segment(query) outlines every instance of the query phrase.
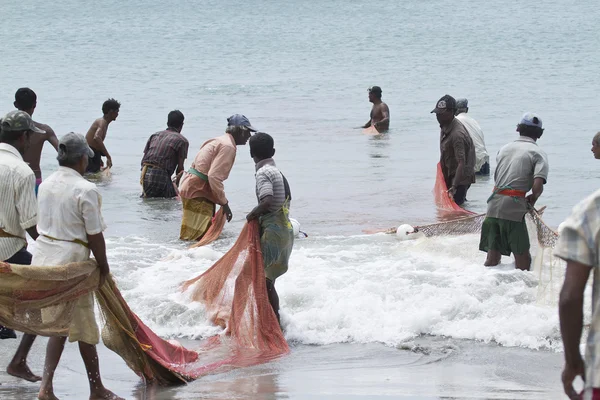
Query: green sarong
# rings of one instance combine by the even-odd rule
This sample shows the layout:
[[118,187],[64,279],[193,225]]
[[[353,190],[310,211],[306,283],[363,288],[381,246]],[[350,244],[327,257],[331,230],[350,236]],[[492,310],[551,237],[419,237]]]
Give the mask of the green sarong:
[[287,272],[289,259],[292,251],[294,238],[292,225],[288,217],[288,210],[284,207],[278,211],[264,215],[260,218],[261,238],[260,240],[266,278],[275,283],[276,278]]
[[499,251],[503,256],[510,256],[512,252],[517,255],[522,255],[528,253],[530,246],[529,235],[524,217],[520,222],[496,218],[488,217],[483,221],[479,250],[486,252],[493,250]]

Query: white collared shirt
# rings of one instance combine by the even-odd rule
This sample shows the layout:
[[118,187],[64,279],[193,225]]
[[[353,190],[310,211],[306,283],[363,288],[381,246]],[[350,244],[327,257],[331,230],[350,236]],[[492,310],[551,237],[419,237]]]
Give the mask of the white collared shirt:
[[7,260],[20,250],[26,246],[26,229],[33,227],[37,224],[37,203],[35,195],[35,176],[32,170],[23,160],[22,156],[16,148],[6,143],[0,143],[0,228],[8,233],[19,237],[0,237],[0,260]]
[[42,182],[39,188],[38,196],[39,208],[39,216],[38,231],[40,235],[38,242],[49,241],[48,237],[59,239],[56,244],[64,246],[66,251],[73,244],[65,241],[72,241],[76,239],[88,243],[87,235],[94,235],[103,232],[106,228],[101,212],[101,196],[95,184],[84,179],[77,171],[67,167],[59,167],[59,169]]

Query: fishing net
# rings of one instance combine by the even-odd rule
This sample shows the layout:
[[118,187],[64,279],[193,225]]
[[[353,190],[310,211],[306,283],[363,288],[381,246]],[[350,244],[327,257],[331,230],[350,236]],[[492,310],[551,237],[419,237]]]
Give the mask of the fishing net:
[[246,225],[232,249],[210,269],[198,277],[184,283],[192,298],[205,304],[212,321],[226,329],[223,333],[203,340],[194,351],[184,348],[179,342],[162,340],[132,312],[121,295],[112,277],[108,277],[102,288],[98,291],[99,274],[96,261],[89,261],[57,266],[26,266],[0,263],[0,324],[22,332],[47,336],[67,336],[77,299],[82,296],[95,291],[103,322],[102,339],[107,347],[121,356],[130,368],[147,382],[166,384],[179,383],[192,380],[205,375],[266,362],[288,353],[289,349],[268,299],[260,242],[258,221]]
[[441,163],[437,163],[437,170],[436,179],[433,191],[435,203],[439,211],[445,212],[449,212],[457,215],[473,215],[474,213],[470,211],[464,209],[457,204],[456,203],[453,198],[448,192],[448,188],[445,181],[442,170]]
[[222,232],[226,221],[226,216],[222,207],[221,207],[217,213],[213,216],[210,227],[207,231],[201,238],[198,242],[189,247],[194,248],[204,246],[209,244],[213,242],[218,239]]
[[220,353],[227,355],[222,365],[226,368],[247,366],[262,363],[288,353],[289,348],[268,299],[262,254],[260,243],[259,226],[257,220],[245,225],[233,247],[208,270],[199,276],[184,283],[181,290],[188,292],[192,300],[200,302],[205,306],[206,313],[211,322],[222,327],[227,334],[210,338],[207,344],[209,348],[220,348]]

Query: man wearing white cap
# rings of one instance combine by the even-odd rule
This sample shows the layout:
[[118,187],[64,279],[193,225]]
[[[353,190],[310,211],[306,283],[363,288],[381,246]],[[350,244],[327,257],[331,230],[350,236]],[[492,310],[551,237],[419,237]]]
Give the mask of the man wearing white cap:
[[486,149],[483,132],[480,126],[476,120],[467,114],[469,110],[467,98],[460,98],[456,100],[456,117],[464,126],[471,137],[474,144],[476,157],[475,162],[475,171],[476,175],[490,175],[489,156]]
[[[94,183],[87,181],[83,176],[94,153],[83,136],[75,133],[68,133],[59,140],[58,157],[59,168],[40,185],[38,196],[39,219],[38,223],[39,237],[32,261],[33,265],[46,266],[54,266],[89,260],[92,253],[100,270],[100,287],[110,272],[106,254],[106,248],[103,232],[106,228],[101,212],[101,196]],[[44,372],[38,399],[56,399],[53,388],[53,378],[68,336],[69,342],[78,342],[80,352],[86,368],[89,382],[91,399],[121,399],[104,387],[100,375],[96,345],[99,341],[99,332],[94,311],[94,298],[91,292],[78,298],[66,336],[52,336],[48,341]]]
[[[497,156],[497,164],[494,175],[495,185],[493,192],[488,201],[487,215],[482,227],[479,249],[488,253],[484,266],[495,266],[500,263],[502,255],[507,256],[514,254],[516,268],[523,270],[530,270],[531,261],[529,237],[525,220],[525,215],[530,207],[533,207],[543,191],[543,187],[547,180],[549,167],[547,155],[538,145],[537,140],[543,135],[542,121],[538,116],[532,113],[526,113],[517,126],[517,130],[520,134],[520,138],[502,147]],[[527,195],[529,191],[533,192]]]

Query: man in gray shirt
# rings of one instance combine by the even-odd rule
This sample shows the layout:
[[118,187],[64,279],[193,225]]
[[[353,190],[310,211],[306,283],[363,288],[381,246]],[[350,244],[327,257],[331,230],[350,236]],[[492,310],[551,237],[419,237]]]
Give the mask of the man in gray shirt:
[[287,271],[289,259],[293,248],[293,229],[288,215],[291,198],[291,193],[288,182],[276,166],[273,158],[275,151],[273,138],[268,134],[260,132],[249,138],[250,153],[255,163],[256,175],[256,193],[258,204],[247,216],[248,222],[258,219],[260,226],[260,241],[263,258],[268,298],[277,319],[280,323],[279,308],[279,298],[275,288],[275,280]]
[[[517,126],[517,130],[520,134],[520,138],[502,147],[497,156],[497,165],[494,176],[495,180],[494,190],[488,201],[487,215],[482,227],[479,249],[488,253],[484,266],[495,266],[500,263],[502,255],[507,256],[514,253],[516,268],[523,270],[530,270],[531,261],[529,237],[525,220],[525,215],[530,207],[533,207],[543,191],[543,186],[547,180],[549,167],[547,155],[536,143],[543,133],[542,122],[538,116],[532,113],[526,113]],[[531,190],[531,195],[526,194]]]

